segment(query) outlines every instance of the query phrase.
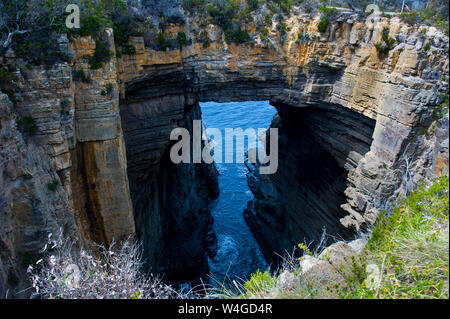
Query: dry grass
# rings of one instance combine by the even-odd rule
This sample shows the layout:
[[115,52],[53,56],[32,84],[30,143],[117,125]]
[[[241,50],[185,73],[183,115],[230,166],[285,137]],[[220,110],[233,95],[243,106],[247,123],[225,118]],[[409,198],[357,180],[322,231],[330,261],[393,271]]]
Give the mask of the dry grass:
[[162,282],[160,278],[155,277],[150,274],[146,277],[141,271],[142,267],[141,256],[141,247],[129,240],[120,245],[114,243],[108,248],[98,246],[99,256],[96,257],[82,249],[77,254],[72,247],[72,242],[63,240],[61,236],[54,238],[50,234],[48,243],[43,250],[44,257],[28,269],[34,292],[31,298],[58,299],[152,299],[181,298],[188,296],[181,294]]

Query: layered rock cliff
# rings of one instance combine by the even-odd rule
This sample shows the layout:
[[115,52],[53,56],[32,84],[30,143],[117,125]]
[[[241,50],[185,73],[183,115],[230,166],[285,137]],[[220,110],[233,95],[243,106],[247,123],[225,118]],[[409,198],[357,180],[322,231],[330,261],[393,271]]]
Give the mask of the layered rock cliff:
[[[49,234],[63,231],[66,237],[75,241],[80,238],[76,225],[74,213],[68,194],[63,185],[53,182],[60,180],[58,167],[46,148],[31,141],[31,137],[21,133],[17,126],[17,117],[12,104],[6,94],[0,94],[0,138],[1,142],[0,153],[2,169],[0,176],[0,210],[1,214],[0,235],[0,293],[2,297],[26,296],[29,286],[25,279],[27,276],[25,271],[29,264],[36,262]],[[55,185],[52,189],[49,185]]]
[[[143,89],[157,68],[172,80],[164,81],[168,86],[174,81],[183,81],[185,97],[189,101],[227,101],[270,100],[280,113],[272,125],[280,129],[280,170],[272,176],[250,175],[249,183],[255,194],[247,218],[269,259],[301,241],[319,241],[324,228],[331,235],[344,238],[368,229],[374,222],[379,211],[407,187],[425,176],[437,174],[448,156],[446,120],[441,120],[443,126],[435,131],[440,137],[435,145],[436,137],[425,130],[435,121],[433,114],[443,99],[439,96],[447,90],[448,83],[444,81],[448,62],[445,52],[449,38],[432,27],[413,28],[402,23],[399,18],[381,17],[379,13],[364,17],[349,12],[345,12],[323,32],[318,32],[319,15],[312,19],[307,15],[293,16],[282,22],[291,29],[286,32],[278,32],[275,23],[269,31],[270,41],[263,41],[251,25],[247,28],[252,37],[253,44],[226,44],[220,30],[212,26],[207,29],[209,47],[196,42],[196,35],[200,33],[197,23],[188,19],[184,30],[194,43],[181,51],[157,52],[144,47],[142,39],[136,38],[133,44],[137,49],[136,62],[133,68],[141,74],[130,82],[132,86],[140,85],[143,92],[151,92],[150,86]],[[381,42],[386,28],[396,44],[387,54],[378,52],[375,45]],[[179,26],[173,26],[173,33],[179,32]],[[428,43],[431,49],[423,50]]]
[[[345,11],[322,32],[318,31],[319,16],[311,17],[307,14],[291,15],[283,23],[290,27],[288,31],[279,31],[274,20],[269,29],[269,41],[263,41],[253,25],[246,26],[252,38],[251,43],[227,44],[220,29],[212,24],[205,29],[209,46],[204,45],[202,30],[193,17],[188,17],[185,25],[170,25],[167,32],[184,31],[193,42],[181,50],[157,51],[145,46],[142,36],[129,39],[137,53],[113,58],[99,70],[90,70],[86,59],[94,53],[95,41],[89,37],[81,37],[70,43],[63,38],[60,45],[73,57],[70,63],[28,69],[17,60],[16,81],[15,107],[2,95],[1,127],[5,141],[15,147],[2,147],[1,159],[3,172],[1,193],[2,253],[0,284],[7,282],[8,272],[20,264],[20,254],[25,251],[36,252],[45,241],[46,233],[62,225],[85,245],[92,241],[106,244],[134,235],[143,242],[145,256],[152,271],[164,273],[172,280],[192,279],[206,272],[206,253],[214,254],[214,237],[210,230],[211,220],[207,207],[208,201],[218,195],[217,173],[212,165],[173,165],[168,158],[170,130],[180,125],[191,130],[192,120],[201,118],[198,103],[202,101],[231,101],[270,100],[279,113],[272,123],[280,132],[279,170],[275,175],[259,176],[254,172],[249,175],[249,184],[255,195],[246,216],[268,259],[275,263],[274,252],[281,253],[300,241],[319,240],[324,226],[329,234],[340,237],[349,237],[356,231],[368,229],[382,208],[411,182],[410,176],[416,180],[448,170],[448,119],[440,120],[441,126],[424,134],[434,121],[433,112],[441,103],[440,94],[449,88],[443,75],[448,74],[447,37],[432,27],[408,27],[397,18],[367,17]],[[26,138],[14,128],[15,120],[5,115],[13,112],[17,120],[29,116],[36,120],[37,132]],[[380,54],[374,46],[381,41],[385,26],[397,44],[386,54]],[[26,180],[10,174],[30,170],[43,176]],[[27,191],[39,200],[38,209],[24,198]],[[59,181],[54,193],[43,185]],[[108,31],[109,47],[114,51],[113,35]],[[18,213],[10,213],[12,207],[19,207]],[[428,42],[432,50],[422,49]],[[28,204],[14,205],[17,200]]]

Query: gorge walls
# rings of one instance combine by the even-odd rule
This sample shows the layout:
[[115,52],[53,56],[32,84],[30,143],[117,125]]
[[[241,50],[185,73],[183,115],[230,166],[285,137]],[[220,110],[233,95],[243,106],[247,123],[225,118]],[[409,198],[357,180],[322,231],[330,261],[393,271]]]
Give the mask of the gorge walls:
[[170,68],[166,70],[158,69],[144,80],[127,86],[126,99],[121,104],[121,114],[127,150],[128,164],[128,174],[130,181],[130,192],[133,204],[137,237],[143,241],[144,257],[150,262],[146,265],[156,272],[164,274],[166,279],[175,280],[196,280],[208,272],[206,256],[215,254],[215,237],[211,228],[213,221],[208,208],[209,201],[218,197],[219,189],[215,166],[206,164],[173,164],[169,158],[170,148],[175,142],[171,142],[169,138],[172,130],[177,127],[187,128],[192,137],[193,121],[201,119],[199,103],[190,104],[186,101],[184,89],[184,74],[177,68]]
[[[323,246],[337,239],[349,239],[355,235],[353,230],[345,227],[337,221],[345,217],[346,213],[340,206],[347,202],[344,192],[347,186],[347,173],[356,168],[358,162],[370,149],[375,121],[363,116],[356,112],[334,105],[301,108],[297,109],[281,104],[275,104],[278,114],[272,123],[271,128],[278,128],[279,140],[279,169],[274,175],[259,175],[259,164],[252,170],[248,177],[248,183],[255,197],[248,205],[245,215],[246,219],[264,250],[266,258],[275,267],[280,260],[279,255],[285,253],[292,253],[292,249],[299,243],[305,243],[313,247],[323,241]],[[322,238],[325,231],[327,236]]]
[[[410,184],[424,177],[439,174],[436,169],[448,155],[448,146],[442,138],[446,133],[445,119],[439,121],[445,124],[434,132],[441,134],[440,142],[424,132],[435,120],[432,114],[441,102],[440,94],[446,90],[448,83],[441,81],[444,74],[435,71],[448,68],[448,59],[438,53],[443,52],[447,38],[433,28],[415,29],[402,24],[398,18],[387,19],[374,14],[366,19],[350,13],[344,15],[323,34],[316,30],[318,20],[304,21],[305,17],[292,17],[286,22],[292,29],[282,36],[273,29],[270,34],[277,42],[271,46],[255,36],[252,44],[225,44],[219,29],[212,27],[208,29],[209,48],[194,40],[199,30],[195,21],[188,21],[187,35],[193,39],[193,43],[179,51],[158,52],[145,48],[140,37],[132,38],[136,53],[135,61],[127,58],[131,66],[126,69],[138,70],[138,76],[129,75],[131,85],[140,85],[152,91],[148,80],[161,72],[170,80],[156,80],[169,86],[174,81],[183,81],[172,90],[183,91],[187,105],[202,101],[229,101],[270,100],[280,113],[273,125],[280,129],[280,171],[273,176],[250,175],[249,181],[256,197],[247,214],[247,220],[263,246],[267,246],[266,257],[287,250],[300,241],[319,241],[325,227],[328,235],[346,238],[371,227],[379,211]],[[386,55],[379,54],[374,45],[380,41],[385,27],[398,45]],[[309,34],[314,40],[297,40],[298,33]],[[428,42],[435,50],[426,52],[421,48]],[[405,175],[415,180],[405,181]]]
[[[73,102],[75,106],[74,117],[74,124],[75,130],[73,138],[76,144],[71,151],[68,167],[71,163],[71,186],[73,203],[80,229],[84,230],[83,237],[86,242],[94,242],[109,245],[115,240],[120,241],[134,234],[135,228],[129,190],[126,153],[120,117],[116,64],[113,58],[105,67],[99,70],[91,70],[86,58],[93,54],[95,49],[95,43],[90,37],[73,42],[69,49],[73,55],[72,80]],[[109,46],[114,47],[111,30],[107,30],[109,38]],[[88,81],[82,78],[87,77]]]
[[[205,29],[210,46],[205,46],[198,38],[202,28],[190,17],[184,26],[172,25],[167,29],[176,32],[182,29],[193,42],[181,50],[155,51],[145,46],[143,37],[130,37],[136,53],[113,58],[100,69],[91,71],[87,60],[95,51],[95,41],[89,37],[77,38],[71,43],[65,38],[60,39],[61,48],[67,51],[72,61],[47,68],[36,66],[29,68],[15,59],[18,91],[13,106],[5,94],[0,97],[2,144],[0,156],[1,171],[1,238],[0,287],[25,287],[25,272],[10,277],[11,269],[22,268],[23,257],[38,251],[45,244],[47,233],[63,228],[66,235],[86,246],[93,241],[106,244],[132,236],[143,242],[148,269],[167,274],[170,280],[191,279],[206,272],[206,254],[214,254],[215,240],[210,228],[212,221],[207,206],[218,195],[217,174],[213,165],[174,165],[168,159],[171,129],[181,126],[191,130],[192,120],[201,118],[198,101],[236,101],[269,100],[279,112],[272,124],[280,133],[279,171],[271,176],[249,175],[249,184],[255,196],[245,215],[268,259],[275,263],[274,252],[281,252],[300,242],[320,239],[324,226],[330,235],[347,238],[359,231],[367,230],[375,222],[378,212],[414,181],[448,172],[448,118],[436,119],[433,115],[443,99],[439,96],[448,89],[448,56],[444,53],[449,38],[432,27],[413,27],[403,24],[398,17],[364,16],[345,12],[323,32],[318,31],[319,16],[291,15],[284,22],[290,30],[281,32],[273,22],[269,30],[270,41],[263,41],[253,26],[247,26],[252,43],[227,44],[220,29],[212,24]],[[386,26],[397,45],[383,56],[375,48]],[[13,128],[27,115],[36,120],[36,130],[30,136]],[[109,48],[114,51],[113,35],[108,30]],[[298,34],[310,34],[309,39],[300,39]],[[57,181],[56,189],[45,185]],[[422,49],[429,42],[431,50]]]

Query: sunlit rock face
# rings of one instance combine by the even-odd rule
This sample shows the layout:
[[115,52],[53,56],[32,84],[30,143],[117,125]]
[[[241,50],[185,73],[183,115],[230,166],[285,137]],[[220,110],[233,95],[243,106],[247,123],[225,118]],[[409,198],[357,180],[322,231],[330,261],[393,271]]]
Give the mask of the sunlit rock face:
[[[216,26],[207,26],[208,47],[197,41],[202,29],[191,16],[184,25],[168,25],[168,32],[183,30],[192,42],[181,50],[157,51],[145,47],[143,37],[132,37],[130,41],[137,53],[115,58],[98,70],[90,70],[86,57],[94,54],[95,42],[91,37],[78,38],[72,43],[64,40],[74,61],[46,68],[19,66],[16,72],[19,89],[14,108],[18,118],[30,116],[36,119],[37,131],[27,141],[32,153],[39,158],[29,167],[49,166],[43,182],[60,181],[56,193],[34,188],[27,189],[27,195],[41,199],[37,210],[28,209],[32,216],[16,222],[6,216],[18,198],[9,188],[26,182],[3,177],[0,204],[2,214],[0,284],[6,287],[9,267],[3,260],[13,260],[12,266],[21,264],[20,251],[35,251],[44,242],[46,234],[39,234],[39,241],[23,240],[23,228],[27,235],[41,228],[41,221],[56,213],[52,229],[61,224],[83,244],[95,241],[108,245],[112,240],[135,236],[144,243],[148,266],[177,280],[185,273],[192,278],[205,271],[205,253],[214,254],[214,237],[210,232],[211,218],[206,209],[209,200],[218,195],[215,167],[206,165],[174,166],[168,159],[170,129],[179,126],[190,128],[192,118],[201,118],[198,101],[234,101],[269,100],[280,112],[272,125],[280,129],[280,167],[276,175],[263,177],[251,174],[249,181],[255,194],[253,217],[247,219],[268,256],[304,239],[318,240],[325,225],[328,232],[344,237],[368,228],[375,222],[378,212],[407,187],[406,166],[414,182],[448,172],[448,119],[435,120],[433,114],[449,84],[442,79],[448,74],[448,37],[432,27],[411,27],[400,22],[399,18],[366,17],[346,12],[321,34],[316,28],[320,18],[301,13],[291,15],[282,22],[290,28],[282,36],[274,24],[269,29],[271,44],[262,42],[256,28],[247,26],[253,43],[225,44],[222,31]],[[2,149],[0,161],[3,176],[26,166],[19,161],[12,161],[13,155]],[[381,39],[384,26],[396,41],[396,46],[382,57],[374,47]],[[75,75],[82,69],[92,80],[88,83],[78,80]],[[297,41],[300,33],[314,35],[314,39]],[[0,120],[1,128],[12,120],[3,115]],[[112,30],[108,32],[110,49],[114,50]],[[14,139],[21,139],[21,132],[11,130]],[[422,50],[428,42],[432,50]],[[269,226],[273,234],[264,231]]]
[[[269,32],[276,39],[274,47],[262,43],[255,32],[254,44],[224,45],[220,30],[214,27],[208,28],[209,48],[195,41],[200,28],[195,21],[188,21],[184,30],[193,43],[180,51],[157,52],[144,47],[142,39],[137,37],[132,40],[137,50],[135,59],[120,60],[125,95],[132,91],[140,97],[162,95],[158,102],[166,106],[179,104],[194,105],[199,101],[234,101],[269,100],[280,112],[272,124],[280,130],[280,170],[272,176],[249,175],[249,181],[256,198],[250,203],[247,220],[266,252],[266,257],[282,253],[300,241],[319,241],[324,227],[329,235],[346,238],[371,227],[379,211],[404,188],[405,156],[410,156],[409,169],[416,171],[413,178],[417,181],[422,176],[432,176],[448,152],[445,141],[423,136],[424,129],[433,122],[432,112],[440,103],[439,92],[443,92],[447,84],[439,80],[442,76],[441,67],[449,64],[446,55],[431,55],[420,50],[430,37],[443,39],[432,42],[438,52],[445,50],[446,36],[432,28],[412,28],[402,24],[398,18],[365,18],[352,14],[345,14],[324,33],[317,32],[317,19],[311,19],[306,16],[292,16],[284,22],[292,29],[281,37],[274,29]],[[397,46],[386,55],[381,57],[373,45],[380,41],[384,26],[390,29],[390,36],[397,39]],[[315,35],[315,41],[298,40],[299,32]],[[445,124],[435,131],[445,135]],[[180,26],[173,26],[174,33]]]

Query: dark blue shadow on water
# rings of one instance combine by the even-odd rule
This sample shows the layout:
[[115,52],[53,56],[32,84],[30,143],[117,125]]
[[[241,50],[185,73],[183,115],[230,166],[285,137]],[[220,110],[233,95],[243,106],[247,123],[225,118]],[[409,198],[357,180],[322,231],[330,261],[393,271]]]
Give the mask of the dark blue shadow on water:
[[[216,280],[221,282],[225,276],[229,279],[245,279],[258,269],[264,270],[268,267],[257,242],[245,222],[243,214],[248,202],[253,196],[247,184],[246,175],[248,171],[244,163],[215,163],[220,174],[219,181],[221,193],[212,208],[212,214],[214,218],[214,228],[218,241],[218,251],[216,256],[209,260],[210,273],[214,279],[211,284]],[[252,101],[248,102],[214,103],[210,102],[201,104],[203,124],[208,128],[215,128],[220,130],[224,141],[225,133],[225,128],[242,129],[253,128],[256,132],[258,128],[268,129],[277,110],[266,101]],[[247,151],[248,146],[246,141],[244,150]],[[225,155],[225,144],[221,150]],[[237,149],[233,148],[234,154]]]

